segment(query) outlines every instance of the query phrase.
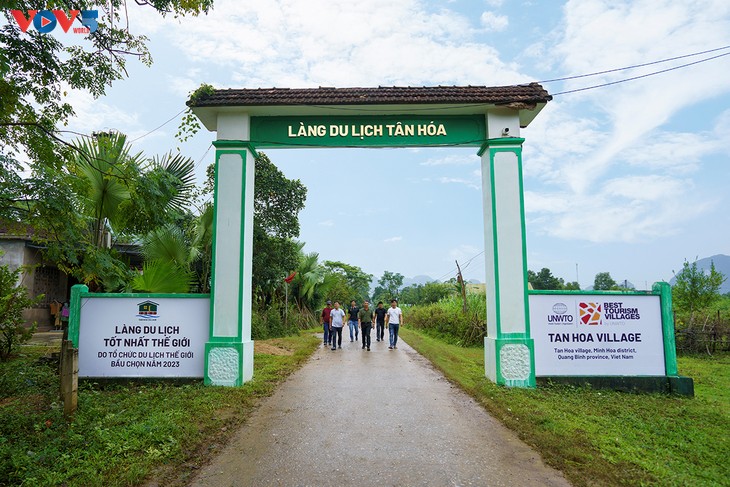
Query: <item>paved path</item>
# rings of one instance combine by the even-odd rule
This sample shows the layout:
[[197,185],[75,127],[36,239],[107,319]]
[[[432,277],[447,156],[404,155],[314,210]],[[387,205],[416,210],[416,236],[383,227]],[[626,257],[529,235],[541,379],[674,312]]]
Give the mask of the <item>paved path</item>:
[[308,363],[281,385],[274,395],[266,399],[231,442],[192,482],[193,486],[488,486],[557,486],[570,485],[560,473],[545,466],[536,453],[489,415],[472,399],[453,386],[422,357],[406,344],[399,341],[398,350],[388,351],[387,342],[374,342],[370,352],[361,350],[360,345],[347,340],[342,350],[319,349]]

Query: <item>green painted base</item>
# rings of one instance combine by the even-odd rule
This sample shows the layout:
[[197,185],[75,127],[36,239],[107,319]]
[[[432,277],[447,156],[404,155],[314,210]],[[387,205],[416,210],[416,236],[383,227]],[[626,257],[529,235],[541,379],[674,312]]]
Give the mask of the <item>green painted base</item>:
[[[204,382],[206,385],[239,386],[245,382],[244,365],[245,350],[243,342],[218,342],[212,341],[205,344],[205,361]],[[251,364],[253,359],[251,352]]]
[[534,370],[534,341],[529,338],[495,338],[485,337],[484,341],[485,357],[485,374],[489,379],[498,384],[513,387],[533,388],[536,386]]
[[579,387],[589,387],[599,389],[607,389],[625,392],[642,393],[658,393],[675,394],[692,397],[694,396],[693,378],[681,376],[638,376],[634,377],[626,376],[554,376],[552,377],[537,377],[537,385],[544,386],[554,384],[569,385]]

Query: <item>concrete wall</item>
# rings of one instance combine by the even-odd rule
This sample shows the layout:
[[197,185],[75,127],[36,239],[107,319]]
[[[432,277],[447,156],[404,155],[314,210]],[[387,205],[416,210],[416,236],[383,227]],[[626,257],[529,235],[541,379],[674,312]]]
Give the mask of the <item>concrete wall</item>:
[[39,283],[36,282],[36,272],[39,267],[47,264],[43,259],[39,249],[27,247],[25,240],[0,240],[0,251],[5,252],[0,258],[0,264],[8,264],[12,270],[22,266],[28,266],[27,270],[19,275],[18,285],[26,287],[31,298],[40,293],[46,294],[46,298],[33,308],[27,309],[22,313],[27,326],[37,322],[39,328],[46,329],[53,327],[53,321],[50,312],[49,302],[55,298],[62,302],[67,300],[68,277],[62,272],[58,272],[58,278],[50,282],[50,287],[54,290],[50,293],[40,289]]

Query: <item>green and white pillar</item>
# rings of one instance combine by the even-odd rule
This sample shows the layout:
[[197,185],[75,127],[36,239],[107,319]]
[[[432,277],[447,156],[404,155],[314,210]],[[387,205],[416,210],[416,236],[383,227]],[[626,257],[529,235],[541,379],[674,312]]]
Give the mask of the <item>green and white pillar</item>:
[[530,337],[525,224],[522,173],[522,144],[525,140],[519,137],[519,123],[518,112],[506,109],[487,113],[487,140],[480,150],[484,215],[487,310],[487,324],[488,336],[484,339],[485,349],[485,375],[497,384],[517,387],[535,387],[534,344]]
[[252,379],[254,345],[251,339],[251,305],[254,186],[255,152],[249,142],[250,120],[249,115],[219,113],[217,123],[217,140],[212,144],[216,147],[215,170],[214,216],[210,326],[210,338],[205,347],[205,383],[213,385],[237,386]]

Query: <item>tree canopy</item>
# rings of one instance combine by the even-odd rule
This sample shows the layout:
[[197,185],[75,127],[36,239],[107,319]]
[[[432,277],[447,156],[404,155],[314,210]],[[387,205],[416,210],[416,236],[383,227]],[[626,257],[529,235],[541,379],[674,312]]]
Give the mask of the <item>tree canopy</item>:
[[682,270],[675,275],[676,281],[673,287],[673,305],[679,310],[687,312],[691,314],[695,311],[706,309],[721,298],[719,291],[726,278],[723,274],[719,272],[715,269],[714,262],[711,262],[709,273],[697,267],[697,260],[690,264],[685,260]]
[[[89,93],[95,98],[102,96],[112,83],[127,76],[127,61],[134,58],[149,66],[152,62],[151,54],[146,45],[147,37],[133,33],[128,16],[129,8],[147,8],[161,15],[197,15],[208,12],[212,7],[213,0],[111,0],[102,4],[85,0],[65,1],[57,6],[67,10],[100,10],[95,30],[83,36],[68,35],[63,44],[55,35],[39,32],[31,26],[24,32],[12,11],[18,10],[22,18],[29,19],[29,10],[41,10],[47,7],[44,1],[9,0],[3,3],[3,12],[6,22],[0,29],[0,153],[4,158],[0,163],[1,176],[5,176],[24,154],[32,164],[57,165],[63,159],[62,152],[70,146],[63,138],[64,132],[60,129],[75,112],[68,100],[68,91],[72,89]],[[76,17],[76,26],[81,27],[81,19]]]
[[338,261],[325,261],[323,265],[328,272],[336,277],[338,283],[334,285],[337,292],[332,291],[339,297],[343,298],[348,302],[354,299],[359,305],[365,300],[370,299],[370,286],[373,276],[364,272],[360,267],[348,264]]
[[564,282],[562,278],[555,277],[549,268],[542,268],[538,273],[528,270],[528,281],[532,284],[534,289],[539,290],[562,290],[564,287]]
[[600,272],[595,275],[594,282],[594,290],[611,290],[617,288],[617,284],[615,280],[611,276],[609,272]]

